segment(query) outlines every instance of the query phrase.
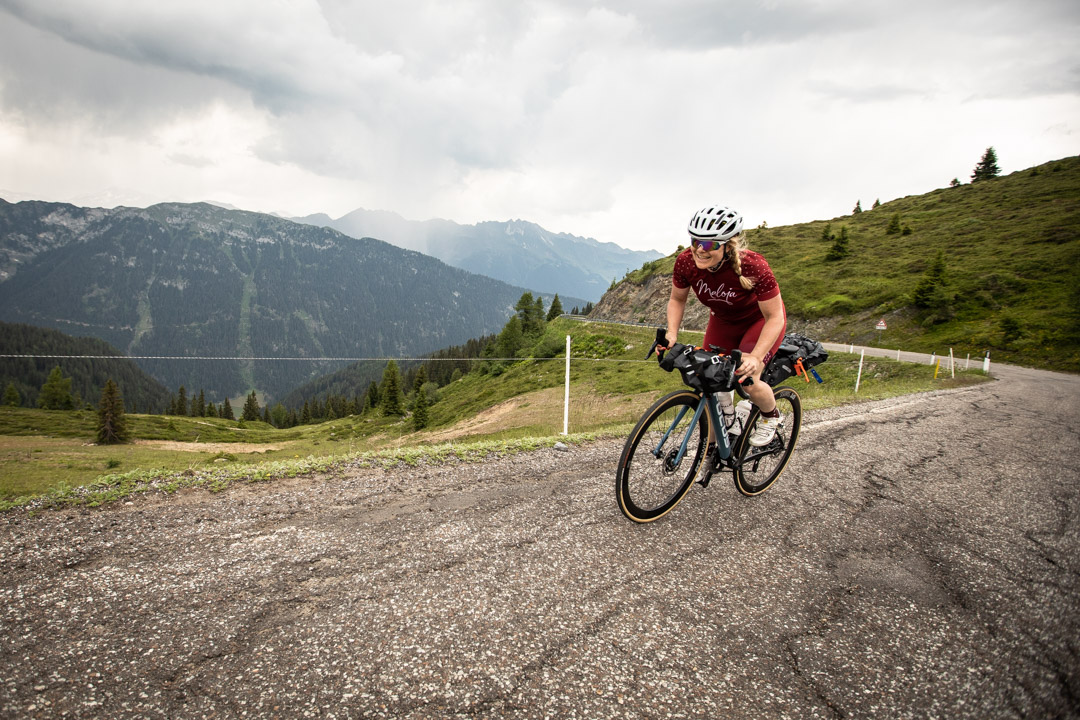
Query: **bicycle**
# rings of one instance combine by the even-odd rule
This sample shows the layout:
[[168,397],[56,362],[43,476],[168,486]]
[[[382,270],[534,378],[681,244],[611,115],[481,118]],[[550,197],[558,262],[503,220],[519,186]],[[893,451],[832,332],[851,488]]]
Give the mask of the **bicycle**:
[[[709,444],[710,429],[723,427],[714,392],[734,390],[744,399],[748,399],[744,386],[737,381],[734,371],[741,362],[741,352],[737,350],[725,355],[675,344],[666,351],[670,368],[665,366],[665,350],[656,354],[663,369],[679,369],[687,388],[663,396],[645,412],[628,437],[620,457],[616,475],[616,499],[621,512],[633,522],[644,523],[655,521],[669,512],[685,497],[702,467],[699,483],[706,488],[715,472],[730,468],[738,492],[749,497],[759,495],[773,485],[787,465],[798,439],[802,416],[801,398],[793,388],[783,386],[774,388],[774,395],[783,420],[773,439],[766,446],[754,447],[749,441],[761,416],[759,408],[754,405],[736,435],[723,431],[714,433],[715,443]],[[771,364],[788,359],[797,348],[783,345]],[[665,343],[664,330],[659,329],[650,356]]]

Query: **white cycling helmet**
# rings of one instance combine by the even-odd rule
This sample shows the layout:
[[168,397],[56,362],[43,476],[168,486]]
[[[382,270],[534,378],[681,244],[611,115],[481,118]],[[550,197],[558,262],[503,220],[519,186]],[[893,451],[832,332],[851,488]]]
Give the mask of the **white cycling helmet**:
[[688,232],[692,238],[703,240],[717,240],[725,242],[739,234],[743,227],[743,217],[736,211],[722,205],[712,205],[704,208],[695,213],[688,226]]

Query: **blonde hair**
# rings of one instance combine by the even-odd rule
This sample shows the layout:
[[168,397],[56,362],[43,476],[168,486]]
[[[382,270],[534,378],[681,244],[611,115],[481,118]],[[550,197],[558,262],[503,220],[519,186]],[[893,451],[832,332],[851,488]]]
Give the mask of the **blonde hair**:
[[741,232],[732,238],[725,244],[724,249],[725,255],[732,263],[733,268],[739,278],[739,282],[744,289],[749,290],[754,287],[754,281],[750,278],[743,276],[741,265],[741,253],[745,249],[744,242],[744,236]]

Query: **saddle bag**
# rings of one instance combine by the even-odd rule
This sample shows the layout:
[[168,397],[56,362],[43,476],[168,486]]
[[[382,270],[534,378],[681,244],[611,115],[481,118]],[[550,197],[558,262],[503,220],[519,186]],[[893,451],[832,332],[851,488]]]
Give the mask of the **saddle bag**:
[[[828,360],[828,353],[820,342],[796,333],[786,333],[776,354],[762,376],[762,380],[771,386],[775,386],[797,373],[806,374],[814,367]],[[815,371],[814,376],[821,382],[820,378]]]

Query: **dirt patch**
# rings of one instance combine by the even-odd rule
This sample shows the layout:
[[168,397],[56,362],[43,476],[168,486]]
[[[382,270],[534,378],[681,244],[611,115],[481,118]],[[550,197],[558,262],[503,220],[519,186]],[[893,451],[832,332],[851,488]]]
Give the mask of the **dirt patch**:
[[187,452],[209,453],[224,452],[239,454],[262,453],[283,449],[281,444],[227,443],[202,443],[159,440],[135,440],[134,444],[160,449]]
[[518,396],[487,409],[447,430],[433,433],[426,438],[433,442],[443,442],[498,429],[504,429],[508,427],[507,418],[523,405],[528,403],[527,396]]

